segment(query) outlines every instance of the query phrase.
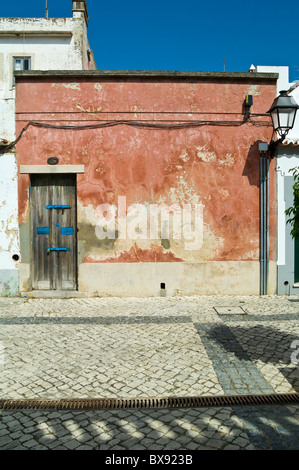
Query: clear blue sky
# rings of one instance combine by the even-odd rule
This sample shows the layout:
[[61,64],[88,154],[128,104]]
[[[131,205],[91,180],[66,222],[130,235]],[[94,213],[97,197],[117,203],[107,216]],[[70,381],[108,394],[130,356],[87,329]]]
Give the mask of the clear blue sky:
[[[87,0],[89,15],[88,35],[91,48],[94,52],[98,68],[105,70],[174,70],[223,71],[225,58],[225,71],[246,72],[251,65],[284,65],[290,68],[290,81],[299,80],[298,28],[299,2],[288,2],[286,9],[280,0],[253,0],[246,2],[239,0],[153,0],[146,2],[138,0],[117,0],[111,1]],[[0,16],[9,17],[44,17],[46,0],[16,0],[8,1],[2,0],[0,8]],[[72,17],[72,0],[48,0],[49,17]]]

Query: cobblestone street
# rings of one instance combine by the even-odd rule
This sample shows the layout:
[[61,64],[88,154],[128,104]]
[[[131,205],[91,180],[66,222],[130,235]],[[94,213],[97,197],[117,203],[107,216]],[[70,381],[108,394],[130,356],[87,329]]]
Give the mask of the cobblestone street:
[[[152,298],[99,298],[41,299],[0,298],[0,379],[1,397],[6,399],[55,398],[129,398],[276,393],[288,393],[299,392],[299,327],[299,298],[268,296],[262,297],[198,296],[192,297]],[[220,407],[218,408],[71,411],[51,410],[0,410],[0,449],[94,449],[129,450],[274,449],[298,449],[299,410],[297,406]]]

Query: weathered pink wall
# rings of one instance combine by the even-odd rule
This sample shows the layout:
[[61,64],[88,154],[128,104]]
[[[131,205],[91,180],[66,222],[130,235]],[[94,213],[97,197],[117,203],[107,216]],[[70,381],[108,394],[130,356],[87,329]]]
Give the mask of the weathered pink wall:
[[[270,142],[272,132],[270,119],[266,116],[254,116],[256,122],[268,122],[268,127],[246,123],[239,127],[206,126],[176,130],[151,130],[118,125],[110,128],[87,130],[58,130],[29,127],[17,145],[18,165],[46,165],[48,156],[57,156],[60,164],[85,164],[85,174],[78,175],[77,182],[78,203],[81,208],[96,207],[102,203],[117,204],[117,196],[126,196],[127,204],[160,201],[171,203],[174,188],[182,203],[196,200],[204,204],[204,244],[202,250],[194,256],[194,260],[259,260],[259,162],[258,141]],[[16,106],[17,135],[29,121],[68,125],[80,125],[119,120],[147,121],[159,123],[212,120],[217,121],[239,121],[243,119],[243,104],[246,93],[253,94],[252,113],[265,114],[275,98],[276,81],[252,79],[248,73],[248,80],[240,80],[229,77],[225,80],[201,78],[197,80],[122,79],[72,78],[18,78]],[[92,248],[99,249],[101,261],[176,261],[185,259],[184,250],[166,249],[157,244],[141,247],[137,240],[127,250],[118,250],[116,245],[96,246],[93,228],[79,218],[79,240],[87,239],[81,261],[90,262],[97,260],[92,253]],[[274,162],[270,167],[270,259],[275,259],[276,218]],[[19,214],[21,223],[26,223],[28,215],[28,193],[30,181],[28,175],[19,175]]]

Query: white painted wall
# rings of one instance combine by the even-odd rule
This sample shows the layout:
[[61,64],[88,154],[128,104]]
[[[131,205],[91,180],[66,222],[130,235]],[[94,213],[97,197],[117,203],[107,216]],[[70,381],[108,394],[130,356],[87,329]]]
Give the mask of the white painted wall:
[[[272,73],[278,73],[279,77],[277,81],[277,97],[281,90],[288,90],[294,83],[289,82],[289,66],[257,66],[256,69],[257,72]],[[293,129],[288,133],[287,139],[290,140],[290,139],[295,140],[299,139],[299,112],[296,117]],[[296,102],[299,104],[299,86],[289,94],[293,96]]]
[[286,261],[285,260],[285,233],[286,219],[285,210],[288,208],[285,206],[284,193],[284,177],[292,174],[290,170],[297,166],[298,166],[298,155],[289,156],[283,153],[277,157],[277,222],[277,265],[285,265]]
[[[10,253],[18,253],[18,240],[17,236],[18,230],[18,218],[16,201],[17,187],[17,180],[16,173],[17,171],[15,159],[10,155],[3,155],[1,158],[1,166],[3,170],[2,172],[0,168],[0,193],[1,197],[0,212],[0,238],[1,268],[5,267],[8,269],[14,269],[16,266],[15,261],[12,260]],[[5,199],[3,199],[3,195],[5,195]]]
[[[96,65],[93,59],[89,62],[87,52],[89,45],[87,37],[87,27],[83,14],[79,12],[73,12],[73,18],[0,18],[0,139],[6,139],[10,142],[15,140],[15,89],[12,82],[13,72],[13,56],[31,56],[31,70],[73,70],[96,69]],[[20,255],[18,221],[17,172],[16,157],[14,153],[1,154],[0,148],[0,295],[16,295],[16,287],[19,263],[12,259],[13,254]],[[15,281],[10,280],[14,277]]]
[[[297,111],[297,113],[293,129],[289,131],[287,138],[287,139],[292,141],[294,142],[298,140],[299,142],[299,111]],[[299,86],[293,90],[290,94],[298,104],[299,104]],[[289,86],[294,85],[290,83]]]

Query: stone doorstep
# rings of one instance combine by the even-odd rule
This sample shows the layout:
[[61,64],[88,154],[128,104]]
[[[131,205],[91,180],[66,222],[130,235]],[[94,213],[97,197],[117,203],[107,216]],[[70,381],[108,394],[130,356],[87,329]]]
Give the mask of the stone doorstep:
[[57,298],[61,299],[70,298],[86,298],[88,297],[87,292],[79,292],[75,290],[32,290],[34,291],[22,292],[20,294],[22,298]]

